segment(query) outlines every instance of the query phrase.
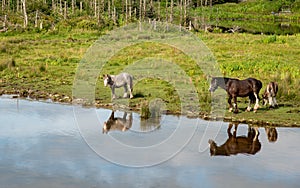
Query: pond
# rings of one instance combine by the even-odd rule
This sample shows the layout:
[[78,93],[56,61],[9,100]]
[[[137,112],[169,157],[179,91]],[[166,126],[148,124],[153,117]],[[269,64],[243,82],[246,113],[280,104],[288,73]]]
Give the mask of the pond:
[[274,19],[273,21],[252,20],[248,20],[238,19],[240,20],[224,19],[226,20],[213,21],[215,20],[210,21],[210,24],[217,27],[223,32],[230,32],[235,29],[236,29],[237,32],[242,32],[256,34],[277,35],[291,35],[300,33],[300,26],[299,22],[293,22],[290,20],[278,20]]
[[[0,98],[0,181],[1,187],[31,187],[129,187],[254,187],[298,187],[300,183],[300,128],[277,128],[249,127],[243,124],[238,125],[236,132],[234,125],[226,122],[211,122],[198,119],[190,119],[183,116],[164,115],[157,119],[141,120],[138,114],[116,110],[113,115],[111,110],[105,109],[83,108],[79,106],[75,106],[33,101],[14,99],[5,96]],[[234,144],[229,138],[234,138]],[[233,126],[228,130],[229,125]]]

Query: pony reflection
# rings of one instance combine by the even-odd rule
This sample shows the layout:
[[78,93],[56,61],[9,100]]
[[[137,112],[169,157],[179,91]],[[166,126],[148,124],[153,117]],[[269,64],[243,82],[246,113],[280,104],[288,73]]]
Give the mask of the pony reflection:
[[[125,111],[123,117],[115,117],[114,113],[116,112],[112,111],[111,115],[107,121],[106,122],[105,121],[102,129],[102,133],[106,133],[106,135],[109,131],[113,131],[118,130],[123,132],[126,131],[132,127],[132,114],[130,111],[129,115]],[[127,116],[128,115],[128,119]]]
[[236,136],[236,135],[238,124],[234,124],[236,126],[235,127],[232,135],[231,130],[233,125],[232,123],[230,123],[227,130],[228,136],[228,138],[226,142],[220,146],[217,146],[217,145],[214,141],[210,139],[209,141],[210,147],[210,152],[211,156],[222,155],[220,156],[225,156],[236,155],[240,153],[243,154],[249,154],[253,155],[257,153],[261,148],[261,144],[259,140],[258,141],[259,132],[257,127],[253,128],[249,126],[248,129],[248,134],[246,137],[245,135],[241,136]]
[[275,127],[265,127],[265,131],[269,142],[275,142],[277,141],[278,135],[277,131]]

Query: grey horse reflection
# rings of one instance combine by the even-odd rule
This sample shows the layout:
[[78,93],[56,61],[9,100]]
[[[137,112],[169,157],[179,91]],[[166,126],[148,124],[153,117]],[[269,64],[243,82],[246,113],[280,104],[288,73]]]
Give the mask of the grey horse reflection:
[[257,153],[261,148],[261,144],[258,138],[259,134],[257,126],[253,128],[249,126],[248,129],[248,134],[246,137],[245,135],[241,136],[236,136],[236,135],[238,124],[234,124],[235,126],[233,133],[232,135],[231,130],[233,126],[233,123],[230,123],[227,130],[228,136],[228,137],[227,141],[223,144],[219,146],[212,140],[211,139],[209,140],[210,148],[210,152],[211,156],[215,156],[220,155],[225,156],[236,155],[240,153],[243,154],[249,154],[253,155]]
[[[124,132],[125,131],[129,130],[132,126],[132,114],[130,111],[129,116],[125,111],[123,117],[115,117],[115,113],[116,112],[112,111],[111,115],[107,121],[106,122],[105,121],[102,129],[102,133],[106,133],[106,134],[110,131],[116,131],[116,130]],[[128,115],[128,119],[127,117]]]

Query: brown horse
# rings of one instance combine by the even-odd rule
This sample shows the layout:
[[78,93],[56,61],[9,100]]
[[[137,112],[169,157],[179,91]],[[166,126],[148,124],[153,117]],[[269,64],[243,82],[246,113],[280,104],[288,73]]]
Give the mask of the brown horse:
[[231,133],[231,129],[233,125],[234,124],[230,123],[228,129],[227,128],[228,137],[227,141],[222,145],[221,146],[217,146],[217,145],[214,141],[210,139],[209,141],[210,147],[210,152],[211,156],[221,155],[223,156],[227,156],[239,154],[239,153],[244,154],[251,154],[253,155],[257,153],[261,148],[261,144],[258,139],[259,134],[258,129],[259,128],[253,128],[249,127],[248,130],[248,135],[246,136],[236,136],[236,135],[238,124],[235,124],[235,128],[233,134]]
[[[244,80],[234,79],[236,78],[216,77],[212,77],[209,90],[210,92],[214,92],[218,87],[220,87],[226,91],[229,97],[228,99],[229,109],[230,113],[234,107],[234,113],[238,113],[237,101],[237,97],[249,97],[249,103],[247,108],[246,111],[250,111],[251,109],[251,103],[255,102],[254,111],[255,113],[259,107],[259,93],[262,87],[262,83],[261,81],[254,78],[248,78]],[[234,102],[233,106],[232,104],[232,98]]]
[[114,116],[114,112],[113,110],[110,117],[106,122],[105,121],[102,129],[102,133],[108,133],[108,132],[113,130],[126,131],[131,128],[132,124],[132,113],[129,114],[129,119],[127,119],[127,112],[124,112],[124,114],[122,118]]
[[264,105],[266,105],[269,101],[270,108],[274,108],[278,106],[276,99],[276,97],[278,90],[278,84],[275,82],[270,82],[267,86],[263,95],[262,94]]

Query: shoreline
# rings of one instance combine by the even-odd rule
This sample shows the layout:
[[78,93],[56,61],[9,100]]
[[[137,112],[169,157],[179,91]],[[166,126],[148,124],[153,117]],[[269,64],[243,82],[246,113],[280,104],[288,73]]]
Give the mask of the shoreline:
[[[14,99],[19,98],[19,99],[36,101],[43,102],[48,102],[56,104],[67,105],[79,105],[85,108],[92,107],[97,108],[114,109],[115,104],[109,103],[101,103],[95,99],[94,103],[88,103],[83,99],[72,99],[72,97],[62,94],[57,93],[53,94],[42,91],[33,91],[22,89],[24,90],[19,90],[13,89],[12,91],[4,90],[0,90],[0,98],[6,95],[11,97],[8,98]],[[192,113],[184,113],[174,112],[167,110],[163,115],[170,115],[185,116],[188,118],[199,118],[208,121],[217,121],[230,122],[242,124],[247,124],[251,126],[266,127],[296,127],[300,128],[300,122],[279,123],[268,121],[250,118],[244,118],[246,117],[240,118],[234,114],[221,116],[212,116],[206,112],[201,112],[198,114]],[[123,105],[125,106],[118,106],[118,109],[132,111],[140,114],[141,108],[139,107],[130,107]],[[248,113],[253,113],[252,111]]]

